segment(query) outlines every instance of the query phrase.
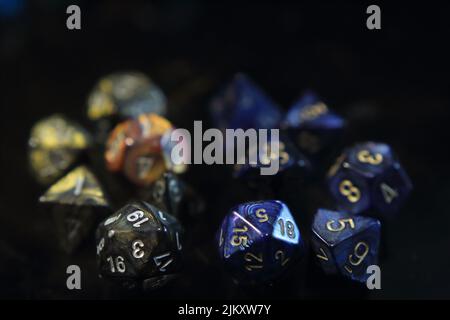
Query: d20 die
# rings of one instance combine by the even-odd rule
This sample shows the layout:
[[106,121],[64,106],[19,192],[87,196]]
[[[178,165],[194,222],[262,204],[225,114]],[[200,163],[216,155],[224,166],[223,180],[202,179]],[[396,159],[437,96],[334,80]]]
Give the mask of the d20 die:
[[99,270],[101,276],[118,282],[127,287],[153,288],[161,285],[177,275],[181,267],[181,255],[182,245],[181,241],[182,227],[174,217],[145,202],[139,201],[127,204],[100,224],[96,233]]
[[218,233],[218,246],[220,256],[226,268],[236,280],[243,284],[261,284],[270,283],[283,275],[287,269],[304,256],[305,248],[300,232],[288,207],[280,201],[273,200],[245,203],[233,208],[225,218]]

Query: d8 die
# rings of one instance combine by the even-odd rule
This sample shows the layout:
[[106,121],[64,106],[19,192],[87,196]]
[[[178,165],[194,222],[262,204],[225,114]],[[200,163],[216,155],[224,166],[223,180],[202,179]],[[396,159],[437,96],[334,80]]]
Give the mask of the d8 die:
[[136,119],[128,120],[117,125],[111,133],[107,142],[105,154],[105,159],[107,167],[110,171],[117,172],[122,172],[129,180],[138,185],[144,186],[149,185],[158,179],[168,169],[178,173],[185,170],[185,165],[174,165],[171,161],[170,154],[165,146],[168,142],[173,128],[170,122],[164,118],[154,114],[143,114]]
[[292,139],[301,150],[307,154],[313,156],[317,154],[327,147],[331,146],[337,139],[342,132],[346,122],[340,116],[335,113],[313,92],[307,92],[289,109],[282,123],[282,128],[289,132]]
[[59,244],[65,251],[69,253],[74,251],[88,235],[92,230],[96,223],[105,217],[110,211],[109,203],[102,188],[93,173],[86,166],[79,166],[73,170],[56,182],[40,197],[39,202],[48,206],[54,217]]
[[319,209],[315,216],[312,228],[313,235],[312,240],[312,244],[317,260],[326,274],[340,274],[351,279],[356,281],[365,282],[370,274],[367,273],[368,266],[377,264],[380,238],[380,223],[377,219],[360,216],[353,216],[346,213],[330,211],[323,209]]
[[182,243],[181,244],[182,227],[174,217],[145,202],[140,201],[127,204],[100,224],[96,233],[98,262],[101,276],[118,282],[127,287],[155,288],[161,285],[172,278],[180,271]]
[[356,214],[371,208],[375,208],[382,213],[394,213],[398,210],[412,190],[412,185],[410,179],[400,164],[390,146],[382,143],[366,142],[354,146],[348,149],[339,157],[334,165],[330,169],[328,175],[328,184],[330,191],[340,208]]
[[29,161],[33,174],[38,182],[42,184],[47,185],[59,178],[75,163],[79,155],[91,145],[91,139],[87,131],[77,124],[60,115],[56,114],[39,121],[32,127],[29,142]]
[[231,81],[212,101],[210,107],[210,112],[214,126],[222,130],[227,129],[235,129],[239,128],[244,129],[253,128],[257,129],[262,128],[268,129],[278,127],[281,117],[281,113],[277,105],[258,87],[244,74],[236,74]]
[[218,244],[220,256],[226,268],[234,278],[243,284],[260,284],[269,283],[280,277],[286,270],[304,255],[304,243],[299,230],[293,217],[287,206],[280,201],[268,200],[241,204],[231,210],[224,220],[218,233]]

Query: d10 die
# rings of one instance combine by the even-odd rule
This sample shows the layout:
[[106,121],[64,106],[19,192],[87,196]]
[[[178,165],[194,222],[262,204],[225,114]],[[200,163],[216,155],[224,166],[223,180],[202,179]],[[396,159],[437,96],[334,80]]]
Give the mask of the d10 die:
[[102,219],[110,212],[110,207],[103,190],[93,173],[86,166],[79,166],[70,172],[55,183],[40,197],[39,202],[48,205],[53,214],[55,222],[59,245],[67,252],[73,252],[89,234],[96,223]]
[[370,274],[367,273],[368,266],[377,264],[380,238],[380,223],[377,219],[360,216],[353,216],[345,213],[319,209],[315,216],[312,228],[313,236],[312,243],[315,255],[323,270],[328,274],[340,274],[351,279],[356,281],[365,282]]
[[137,119],[127,120],[117,125],[111,133],[107,142],[105,154],[105,160],[108,169],[114,172],[122,172],[129,180],[138,185],[144,186],[149,185],[158,179],[168,169],[178,173],[182,172],[186,169],[185,165],[175,165],[171,162],[170,153],[171,149],[166,147],[173,129],[171,123],[166,119],[155,114],[142,114]]
[[304,243],[299,230],[293,217],[287,206],[280,201],[268,200],[241,204],[231,210],[224,220],[218,233],[218,244],[220,256],[226,268],[236,280],[244,284],[257,284],[270,283],[278,278],[299,259],[304,256]]
[[400,164],[390,146],[382,143],[366,142],[354,146],[348,149],[339,157],[334,165],[330,169],[328,175],[328,183],[331,193],[337,202],[340,208],[355,214],[359,213],[370,208],[375,208],[382,213],[392,213],[398,210],[412,190],[412,185],[410,179]]
[[253,128],[257,129],[264,128],[268,129],[278,127],[281,117],[281,112],[276,104],[258,87],[244,74],[236,74],[228,85],[211,101],[210,110],[211,115],[214,126],[222,130],[227,129],[244,129]]
[[282,128],[287,129],[292,139],[301,150],[307,154],[313,156],[317,154],[334,143],[342,132],[346,122],[340,116],[335,113],[313,92],[307,92],[290,108],[283,121]]
[[41,120],[32,127],[29,142],[29,161],[32,172],[38,182],[42,184],[47,185],[53,182],[64,174],[76,161],[81,152],[89,147],[91,143],[91,139],[88,133],[82,127],[60,115],[56,114]]
[[100,224],[96,232],[98,264],[101,276],[113,280],[121,282],[124,286],[133,287],[153,288],[161,285],[172,278],[180,271],[182,246],[181,241],[182,228],[174,217],[145,202],[140,201],[130,203],[126,205]]

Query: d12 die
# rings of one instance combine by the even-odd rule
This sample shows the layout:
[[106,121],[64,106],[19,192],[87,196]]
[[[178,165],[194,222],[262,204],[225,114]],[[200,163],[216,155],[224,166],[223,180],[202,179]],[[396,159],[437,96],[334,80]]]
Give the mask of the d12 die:
[[110,212],[110,206],[103,190],[94,174],[86,166],[79,166],[70,172],[55,183],[40,197],[39,202],[45,204],[49,205],[54,216],[59,243],[62,248],[67,252],[73,252],[89,234],[96,223],[102,219]]
[[380,223],[377,219],[360,216],[354,216],[345,213],[319,209],[315,216],[312,228],[313,236],[312,243],[315,255],[323,270],[328,274],[340,274],[357,281],[365,282],[370,274],[367,273],[368,266],[377,264],[380,238]]
[[134,287],[153,288],[161,285],[175,276],[180,271],[182,243],[181,244],[182,227],[174,217],[145,202],[140,201],[130,203],[126,205],[100,224],[96,232],[98,264],[101,276],[118,282],[127,287]]
[[412,190],[412,184],[409,177],[401,166],[390,146],[382,143],[366,142],[354,146],[348,149],[339,157],[334,165],[330,169],[328,175],[328,183],[330,191],[336,201],[341,208],[352,213],[359,213],[370,208],[375,208],[382,213],[392,213],[398,210]]
[[174,165],[171,161],[170,154],[167,154],[168,150],[165,145],[169,138],[173,128],[170,122],[164,118],[154,114],[142,114],[137,119],[127,120],[117,125],[111,133],[107,142],[105,154],[105,160],[108,169],[114,172],[121,172],[131,181],[138,185],[144,186],[149,185],[158,179],[168,169],[178,173],[182,172],[186,169],[185,165]]
[[290,211],[286,205],[280,201],[268,200],[241,204],[231,210],[224,220],[218,233],[218,244],[220,256],[226,268],[234,278],[243,284],[258,284],[269,283],[280,277],[286,270],[304,255],[304,243],[299,230]]
[[327,147],[331,146],[337,139],[342,132],[345,125],[344,119],[329,109],[328,105],[323,102],[314,92],[307,92],[290,108],[283,121],[282,128],[287,130],[293,140],[300,149],[302,151],[309,155],[315,155]]
[[91,145],[91,138],[85,130],[77,124],[67,119],[63,116],[56,114],[39,121],[32,127],[29,142],[29,161],[32,172],[38,182],[42,184],[47,185],[53,182],[64,174],[76,161],[79,155]]
[[210,107],[210,112],[214,126],[222,130],[227,129],[244,129],[253,128],[257,129],[264,128],[268,129],[278,127],[281,117],[281,112],[276,104],[244,74],[236,74],[231,81],[212,101]]

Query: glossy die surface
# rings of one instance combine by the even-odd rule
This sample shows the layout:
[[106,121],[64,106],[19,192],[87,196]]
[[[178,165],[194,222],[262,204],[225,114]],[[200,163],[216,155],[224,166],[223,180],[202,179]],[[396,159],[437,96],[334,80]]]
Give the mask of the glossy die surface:
[[210,110],[211,115],[214,126],[222,130],[227,129],[235,129],[240,128],[244,129],[253,128],[257,129],[262,128],[273,128],[278,127],[281,117],[281,113],[277,105],[258,87],[244,74],[236,74],[227,86],[211,101]]
[[337,202],[340,208],[356,214],[371,208],[375,208],[382,213],[393,213],[399,210],[412,189],[412,184],[409,177],[401,166],[391,147],[386,144],[371,142],[366,142],[354,146],[348,149],[339,157],[334,165],[330,169],[328,175],[328,185],[331,193]]
[[175,276],[180,271],[182,245],[181,241],[182,231],[180,224],[174,217],[145,202],[133,202],[126,205],[101,223],[97,229],[96,235],[98,264],[101,276],[119,282],[125,286],[131,287],[142,286],[146,288],[157,287]]
[[336,141],[345,126],[344,119],[331,110],[321,99],[318,95],[313,92],[307,92],[297,101],[293,105],[287,113],[283,121],[282,127],[288,130],[293,141],[303,152],[312,155],[316,154]]
[[280,201],[273,200],[240,204],[231,210],[225,218],[218,233],[219,254],[226,268],[234,278],[243,284],[252,284],[269,283],[279,277],[292,265],[304,255],[304,243],[299,230],[293,217],[287,206]]
[[30,167],[35,178],[41,184],[47,185],[53,182],[64,174],[76,161],[81,152],[87,149],[91,143],[91,139],[87,131],[77,124],[60,115],[56,114],[39,121],[32,127],[29,142],[29,151],[28,155]]
[[92,172],[86,166],[79,166],[57,181],[40,197],[39,202],[50,207],[55,223],[56,232],[59,244],[63,250],[69,253],[73,252],[91,232],[95,224],[105,217],[110,211],[109,203],[103,190],[99,182]]
[[138,185],[146,186],[152,183],[161,177],[165,170],[169,169],[178,172],[184,172],[185,165],[175,166],[170,161],[170,148],[165,148],[165,143],[170,140],[169,138],[173,128],[170,122],[164,118],[154,114],[143,114],[136,119],[128,120],[118,124],[110,134],[106,145],[105,158],[107,167],[110,171],[117,172],[122,172],[129,180]]
[[160,88],[145,75],[139,72],[130,71],[126,72],[119,72],[107,75],[99,80],[89,95],[87,113],[90,120],[98,120],[116,115],[122,118],[137,118],[139,115],[147,113],[155,113],[161,115],[165,115],[167,111],[166,98]]
[[315,256],[325,273],[330,274],[340,274],[351,279],[356,281],[365,282],[370,274],[366,272],[368,266],[377,264],[380,238],[380,230],[381,224],[377,219],[360,216],[355,216],[345,213],[319,209],[315,216],[312,228],[313,233],[312,240],[312,244]]

